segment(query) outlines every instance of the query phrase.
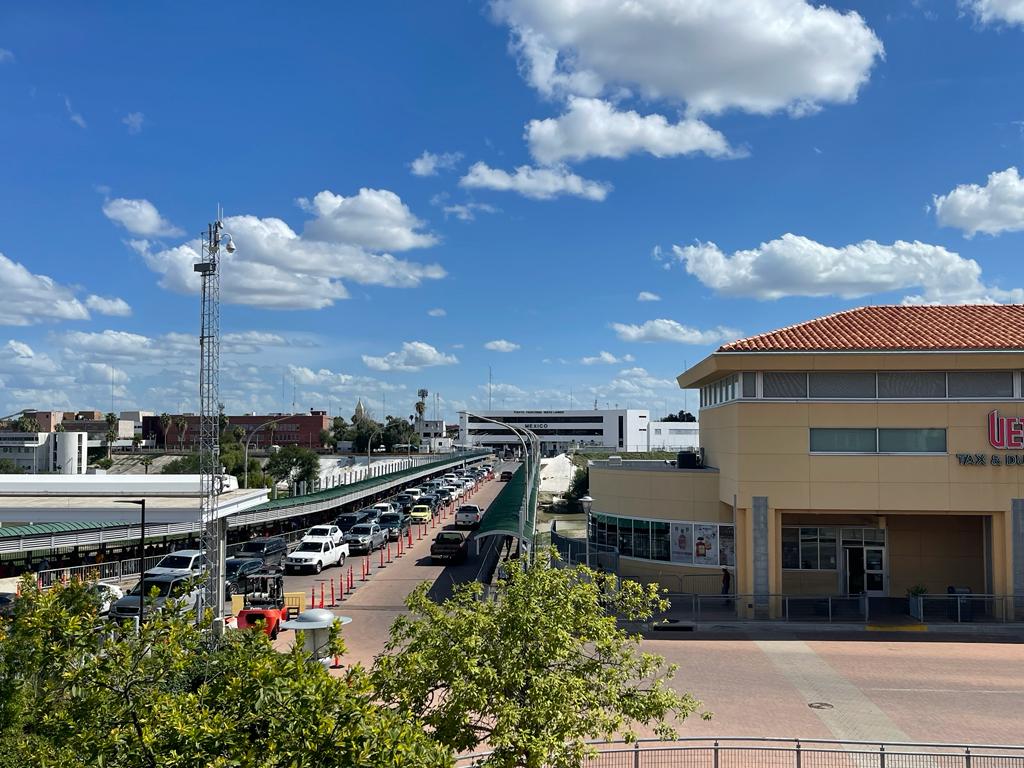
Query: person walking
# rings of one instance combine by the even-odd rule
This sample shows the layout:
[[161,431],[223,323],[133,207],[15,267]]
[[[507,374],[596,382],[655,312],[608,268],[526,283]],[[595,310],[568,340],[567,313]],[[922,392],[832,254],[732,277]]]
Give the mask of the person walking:
[[730,602],[729,597],[731,593],[731,579],[732,581],[731,573],[727,568],[723,567],[722,570],[722,580],[721,593],[724,598],[723,603],[727,608]]

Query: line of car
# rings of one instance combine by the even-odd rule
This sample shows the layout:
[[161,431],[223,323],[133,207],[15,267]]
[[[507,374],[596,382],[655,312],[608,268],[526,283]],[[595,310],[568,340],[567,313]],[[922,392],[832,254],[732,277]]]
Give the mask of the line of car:
[[[244,591],[251,577],[280,567],[287,572],[311,571],[318,574],[331,565],[343,566],[350,553],[371,553],[404,535],[413,523],[425,524],[438,515],[442,506],[460,498],[482,481],[493,477],[493,466],[459,470],[403,491],[390,499],[360,510],[339,515],[335,521],[311,527],[291,552],[282,537],[257,538],[244,543],[225,563],[225,593],[227,597]],[[116,586],[103,583],[93,585],[101,613],[115,620],[128,620],[139,616],[142,583],[148,595],[155,589],[158,594],[150,603],[147,597],[147,610],[158,610],[170,599],[181,600],[186,610],[197,606],[201,590],[193,580],[206,569],[202,550],[180,550],[167,554],[152,568],[146,571],[144,579],[126,593]],[[431,555],[434,560],[465,560],[467,540],[459,531],[441,531],[432,546]],[[457,507],[455,525],[472,528],[479,526],[483,513],[478,505],[464,504]],[[0,614],[10,605],[0,604]]]

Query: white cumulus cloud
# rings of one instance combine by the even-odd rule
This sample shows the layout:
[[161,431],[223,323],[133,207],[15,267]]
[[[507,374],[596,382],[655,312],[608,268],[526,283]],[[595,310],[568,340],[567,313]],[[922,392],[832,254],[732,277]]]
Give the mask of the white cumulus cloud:
[[[1024,229],[1024,182],[1015,166],[989,175],[985,187],[974,184],[961,184],[947,194],[933,197],[933,206],[940,225],[961,229],[969,237],[979,232],[995,235],[1007,231],[1018,231]],[[1024,0],[1020,5],[1024,9]]]
[[671,123],[661,114],[640,115],[635,111],[620,111],[608,102],[595,98],[571,97],[567,112],[559,117],[532,121],[527,125],[526,134],[531,153],[537,161],[546,164],[582,160],[592,157],[621,158],[636,152],[645,152],[660,158],[701,153],[714,157],[728,157],[738,155],[723,135],[700,120],[690,118]]
[[798,235],[786,234],[778,239],[727,255],[711,242],[672,248],[676,259],[684,265],[687,272],[721,295],[773,299],[789,296],[837,296],[848,299],[874,294],[918,288],[922,293],[905,296],[904,301],[910,303],[976,303],[1024,301],[1024,289],[1005,290],[982,283],[979,263],[939,246],[918,242],[897,241],[888,245],[869,240],[840,247],[828,246]]
[[513,173],[490,167],[482,161],[471,166],[466,175],[461,178],[459,185],[468,188],[480,188],[501,191],[513,191],[529,198],[546,200],[565,195],[575,196],[596,201],[603,201],[611,188],[609,184],[585,179],[560,166],[556,167],[534,167],[526,165],[517,167]]
[[453,355],[449,355],[441,352],[431,345],[421,341],[403,342],[401,350],[389,353],[381,357],[362,355],[365,366],[378,371],[417,371],[427,367],[450,365],[458,363],[458,359]]
[[105,216],[112,221],[120,225],[133,234],[145,237],[173,237],[182,235],[184,231],[175,226],[162,216],[156,207],[148,199],[137,199],[117,198],[104,202],[102,209]]
[[617,357],[612,353],[602,350],[595,356],[584,357],[580,360],[584,365],[607,364],[618,364],[628,362],[633,362],[635,358],[629,354],[624,355],[621,357]]
[[32,273],[23,265],[8,258],[0,252],[0,284],[3,288],[3,299],[0,303],[0,325],[25,326],[53,320],[85,320],[90,317],[87,308],[74,294],[72,289],[58,283],[48,276]]
[[331,242],[343,242],[375,250],[399,251],[431,246],[437,243],[437,238],[430,234],[417,231],[423,224],[402,201],[398,195],[391,191],[362,188],[355,196],[345,197],[326,190],[316,194],[311,201],[301,197],[298,202],[301,208],[317,215],[305,225],[304,236],[310,239]]
[[637,296],[637,301],[642,302],[653,302],[660,301],[661,299],[660,295],[647,291],[640,291]]
[[[223,221],[237,248],[235,253],[222,253],[222,298],[227,302],[276,309],[321,309],[349,296],[344,280],[359,284],[393,287],[415,287],[423,281],[443,278],[446,274],[442,266],[399,259],[382,249],[401,250],[435,243],[435,237],[416,231],[420,223],[395,193],[384,190],[363,190],[348,199],[325,190],[310,201],[302,201],[302,208],[314,214],[301,236],[280,218],[245,215],[228,217]],[[130,244],[141,254],[150,268],[161,275],[160,286],[181,293],[198,293],[200,286],[199,276],[193,271],[193,264],[199,260],[199,241],[193,240],[157,252],[151,243],[136,240]]]
[[458,152],[445,152],[436,154],[425,150],[419,157],[412,161],[410,168],[413,175],[424,177],[436,175],[439,170],[452,170],[462,158],[462,154]]
[[445,205],[442,210],[447,218],[450,214],[461,221],[475,221],[476,213],[480,212],[485,213],[494,213],[498,211],[497,208],[488,204],[469,202],[470,203]]
[[100,314],[111,316],[117,316],[126,317],[131,315],[132,311],[130,305],[124,300],[118,297],[107,298],[96,295],[90,295],[85,299],[85,304],[87,308]]
[[446,309],[440,308],[433,308],[427,311],[427,315],[431,317],[443,317],[447,315]]
[[656,319],[647,321],[639,325],[632,324],[614,323],[611,326],[621,340],[631,342],[672,342],[685,344],[702,345],[717,344],[739,338],[742,333],[733,329],[720,326],[712,329],[702,330],[683,325],[672,319]]
[[882,43],[859,14],[801,0],[630,0],[493,0],[494,15],[509,26],[525,78],[544,95],[596,96],[626,88],[645,97],[684,102],[692,113],[717,113],[732,108],[763,114],[785,109],[794,114],[807,114],[824,104],[854,102],[876,61],[884,55]]
[[505,352],[512,352],[519,349],[521,345],[502,339],[490,341],[484,344],[484,348],[492,351]]
[[959,7],[964,11],[972,14],[980,23],[985,24],[1003,23],[1024,25],[1024,0],[959,0]]

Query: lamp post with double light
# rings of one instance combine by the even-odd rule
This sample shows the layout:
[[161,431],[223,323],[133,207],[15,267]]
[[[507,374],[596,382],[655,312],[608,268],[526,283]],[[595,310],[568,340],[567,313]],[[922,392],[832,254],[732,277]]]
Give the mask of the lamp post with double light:
[[256,427],[246,438],[244,442],[244,483],[246,488],[248,488],[248,457],[249,443],[258,432],[264,428],[282,421],[290,417],[292,415],[285,415],[266,422]]
[[579,502],[586,516],[586,532],[585,536],[586,544],[586,565],[589,569],[591,565],[591,548],[590,544],[591,536],[591,512],[594,499],[589,494],[580,498]]

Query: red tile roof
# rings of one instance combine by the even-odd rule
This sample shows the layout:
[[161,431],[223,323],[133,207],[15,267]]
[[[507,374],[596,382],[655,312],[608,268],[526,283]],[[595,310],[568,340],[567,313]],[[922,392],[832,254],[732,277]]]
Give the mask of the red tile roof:
[[1024,305],[927,305],[923,306],[870,306],[853,309],[732,342],[719,348],[718,352],[788,352],[994,350],[1024,350]]

